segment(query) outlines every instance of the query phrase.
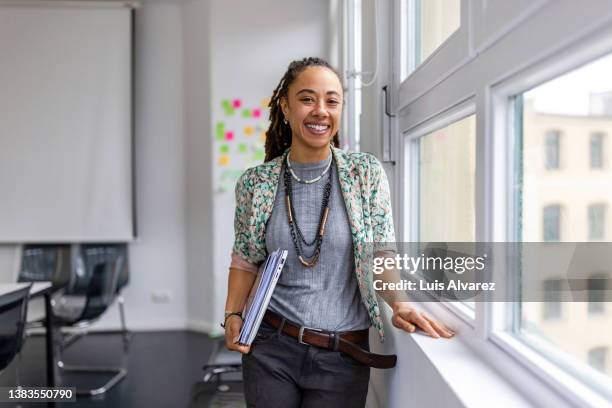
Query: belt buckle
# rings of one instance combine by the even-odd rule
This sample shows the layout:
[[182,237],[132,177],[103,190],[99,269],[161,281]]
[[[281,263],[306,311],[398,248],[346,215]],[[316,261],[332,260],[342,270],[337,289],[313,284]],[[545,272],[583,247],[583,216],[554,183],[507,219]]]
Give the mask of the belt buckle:
[[302,340],[303,338],[305,328],[306,329],[317,332],[323,332],[323,330],[305,326],[300,326],[299,330],[298,339],[298,343],[305,345],[311,345],[307,343],[306,343]]

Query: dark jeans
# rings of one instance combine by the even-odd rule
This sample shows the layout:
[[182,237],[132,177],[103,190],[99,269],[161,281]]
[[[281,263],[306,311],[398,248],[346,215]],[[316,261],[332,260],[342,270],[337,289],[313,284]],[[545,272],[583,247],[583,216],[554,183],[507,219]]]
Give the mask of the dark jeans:
[[[370,368],[360,363],[343,353],[301,344],[295,339],[262,322],[256,338],[249,354],[242,357],[245,395],[248,407],[271,408],[277,407],[288,408],[365,407],[370,373]],[[359,346],[369,349],[367,341]]]

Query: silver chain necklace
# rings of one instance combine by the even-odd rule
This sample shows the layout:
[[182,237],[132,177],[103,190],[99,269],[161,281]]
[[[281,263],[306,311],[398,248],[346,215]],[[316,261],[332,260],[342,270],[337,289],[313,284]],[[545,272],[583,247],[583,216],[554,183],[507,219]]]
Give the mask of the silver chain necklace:
[[[286,161],[287,167],[290,173],[295,180],[300,183],[306,184],[310,184],[315,183],[321,179],[329,170],[333,161],[334,160],[331,160],[323,172],[318,176],[313,179],[309,180],[303,180],[297,176],[291,166],[289,159],[290,149],[289,150],[288,154],[287,152]],[[330,152],[331,155],[334,152]]]

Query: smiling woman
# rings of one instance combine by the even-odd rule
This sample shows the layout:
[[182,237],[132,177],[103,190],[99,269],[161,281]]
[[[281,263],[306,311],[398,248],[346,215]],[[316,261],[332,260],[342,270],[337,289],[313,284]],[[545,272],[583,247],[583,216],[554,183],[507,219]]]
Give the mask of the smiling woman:
[[[339,74],[325,61],[314,57],[292,62],[273,94],[270,103],[270,126],[266,134],[266,158],[264,163],[245,171],[236,184],[235,240],[230,269],[224,326],[227,348],[243,353],[243,371],[247,404],[256,407],[364,407],[371,368],[392,368],[397,357],[369,353],[369,327],[373,325],[382,340],[384,332],[378,300],[368,272],[365,247],[372,242],[391,242],[395,241],[388,182],[385,173],[377,159],[371,154],[346,152],[338,148],[338,135],[343,104],[343,90]],[[288,256],[256,338],[250,346],[236,344],[242,324],[241,313],[258,272],[258,268],[270,253],[278,248],[287,249]],[[406,304],[385,296],[388,292],[379,293],[393,308],[393,325],[412,333],[417,325],[432,337],[451,337],[452,332]]]

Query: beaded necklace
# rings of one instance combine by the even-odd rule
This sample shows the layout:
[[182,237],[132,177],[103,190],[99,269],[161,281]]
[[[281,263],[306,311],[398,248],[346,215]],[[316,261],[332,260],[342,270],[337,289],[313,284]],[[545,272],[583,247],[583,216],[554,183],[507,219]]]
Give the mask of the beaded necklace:
[[[302,182],[292,172],[286,170],[290,169],[288,159],[284,174],[285,196],[285,201],[291,235],[298,258],[302,265],[306,267],[312,267],[318,262],[322,242],[329,211],[329,200],[331,192],[331,178],[332,172],[329,173],[324,189],[323,198],[321,206],[321,212],[318,231],[313,240],[309,242],[305,239],[295,217],[295,213],[291,199],[292,193],[292,177],[296,178],[298,182]],[[315,245],[312,255],[308,257],[304,256],[303,244],[309,247]],[[333,155],[330,164],[324,172],[318,177],[319,181],[323,175],[328,171],[333,161]]]

